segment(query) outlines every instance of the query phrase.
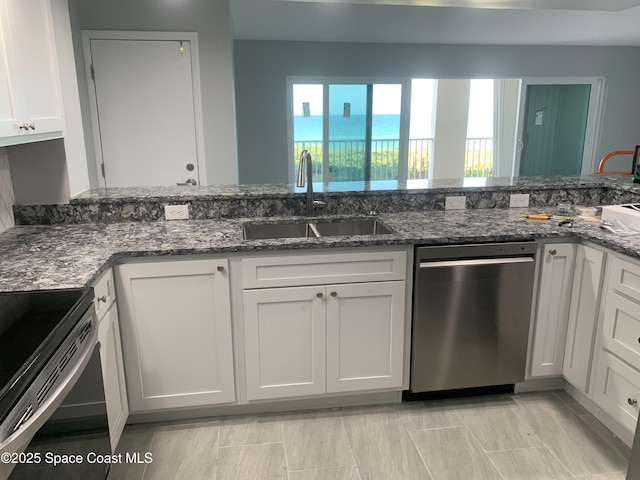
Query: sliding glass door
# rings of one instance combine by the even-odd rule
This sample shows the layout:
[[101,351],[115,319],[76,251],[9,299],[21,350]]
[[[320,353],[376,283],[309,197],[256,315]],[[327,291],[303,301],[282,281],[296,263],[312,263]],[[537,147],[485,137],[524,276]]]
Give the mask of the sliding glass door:
[[291,174],[294,179],[297,160],[304,149],[309,150],[313,158],[315,182],[365,182],[379,180],[398,180],[401,154],[401,138],[402,84],[344,83],[325,82],[312,84],[292,83],[293,117],[293,158]]

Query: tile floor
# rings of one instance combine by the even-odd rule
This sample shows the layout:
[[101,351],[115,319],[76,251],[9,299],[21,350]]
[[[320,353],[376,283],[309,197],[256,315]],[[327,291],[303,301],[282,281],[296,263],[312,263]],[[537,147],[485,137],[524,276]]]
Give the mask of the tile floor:
[[120,445],[121,452],[152,452],[153,460],[150,464],[113,465],[109,479],[122,479],[299,480],[555,480],[574,479],[597,480],[624,480],[629,449],[592,416],[563,391],[545,393],[481,397],[365,407],[355,407],[299,412],[126,426]]

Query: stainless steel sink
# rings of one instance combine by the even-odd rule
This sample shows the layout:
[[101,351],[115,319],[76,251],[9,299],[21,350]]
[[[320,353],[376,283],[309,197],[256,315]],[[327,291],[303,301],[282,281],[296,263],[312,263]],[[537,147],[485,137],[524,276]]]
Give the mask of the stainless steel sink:
[[329,222],[312,222],[302,223],[296,222],[268,223],[247,223],[243,225],[243,234],[245,240],[258,239],[301,238],[314,238],[324,236],[376,235],[393,233],[388,228],[376,219],[364,219]]
[[244,224],[243,231],[244,239],[250,240],[253,239],[267,239],[288,238],[311,237],[317,236],[312,231],[308,223],[288,223],[258,224],[250,223],[248,224]]
[[369,235],[388,234],[392,232],[376,219],[365,219],[367,220],[345,221],[318,223],[315,224],[317,229],[321,236],[336,236],[359,235]]

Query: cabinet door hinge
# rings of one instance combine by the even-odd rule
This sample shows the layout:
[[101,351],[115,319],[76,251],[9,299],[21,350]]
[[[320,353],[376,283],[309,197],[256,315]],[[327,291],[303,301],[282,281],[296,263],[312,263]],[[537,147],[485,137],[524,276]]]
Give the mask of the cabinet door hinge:
[[105,166],[104,163],[101,163],[101,173],[103,178],[106,178],[105,170]]
[[94,66],[92,63],[90,67],[91,76],[92,80],[95,80],[95,71]]

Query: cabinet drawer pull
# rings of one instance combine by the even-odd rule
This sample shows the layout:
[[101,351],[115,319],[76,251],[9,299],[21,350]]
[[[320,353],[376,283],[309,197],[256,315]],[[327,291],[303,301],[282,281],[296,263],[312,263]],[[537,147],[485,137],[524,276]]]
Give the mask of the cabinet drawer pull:
[[333,291],[329,294],[333,297],[337,297],[337,292]]
[[106,303],[107,301],[107,296],[105,295],[103,295],[99,297],[97,299],[98,302]]
[[219,265],[218,264],[217,269],[219,272],[224,272],[225,269],[223,265]]
[[317,298],[323,298],[323,293],[319,292],[316,294]]
[[637,405],[638,402],[637,399],[628,398],[628,400],[627,401],[630,406],[634,406]]
[[553,256],[557,254],[557,250],[556,249],[552,249],[548,252],[551,253],[549,254]]

